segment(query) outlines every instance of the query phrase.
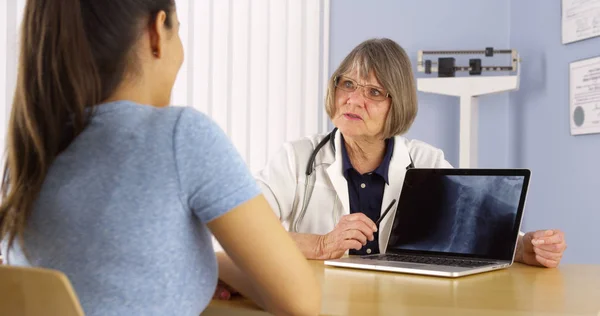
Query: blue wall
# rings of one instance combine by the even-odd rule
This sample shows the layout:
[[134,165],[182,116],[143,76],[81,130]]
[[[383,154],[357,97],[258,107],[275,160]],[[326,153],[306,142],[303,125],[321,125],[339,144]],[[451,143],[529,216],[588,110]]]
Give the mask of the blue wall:
[[523,1],[511,0],[510,19],[510,44],[520,51],[523,61],[521,88],[518,92],[511,94],[509,101],[509,123],[511,150],[510,165],[532,168],[532,180],[524,226],[530,230],[548,227],[559,227],[566,232],[569,247],[565,255],[565,262],[600,263],[600,245],[597,240],[600,221],[600,134],[571,136],[569,122],[569,62],[600,55],[600,37],[564,45],[561,42],[561,1],[533,0]]
[[[571,137],[569,131],[568,90],[568,62],[600,53],[600,39],[594,39],[567,45],[561,45],[560,1],[534,0],[525,1],[437,0],[334,0],[331,5],[330,74],[349,51],[363,40],[373,37],[389,37],[404,47],[415,64],[418,49],[482,49],[489,46],[497,48],[517,48],[523,59],[520,91],[482,97],[480,101],[479,167],[526,167],[532,169],[532,179],[523,226],[526,231],[544,228],[560,228],[566,232],[569,246],[563,262],[600,263],[600,246],[590,241],[596,236],[591,232],[600,222],[600,207],[593,204],[593,197],[600,187],[600,174],[595,178],[592,160],[600,158],[600,135]],[[427,94],[419,92],[419,114],[407,137],[419,139],[443,149],[452,165],[458,165],[459,98]]]
[[[335,69],[346,55],[357,45],[364,40],[373,37],[388,37],[400,44],[408,53],[415,66],[418,50],[451,49],[483,49],[487,46],[500,48],[508,46],[509,7],[507,1],[456,0],[452,1],[442,0],[333,0],[331,5],[330,74]],[[459,98],[419,93],[419,114],[407,137],[419,139],[443,149],[451,164],[458,166],[459,130]],[[479,158],[481,167],[504,165],[508,164],[508,132],[506,127],[508,120],[508,94],[493,95],[480,98],[480,150]],[[423,77],[423,73],[417,73],[414,66],[417,77]]]

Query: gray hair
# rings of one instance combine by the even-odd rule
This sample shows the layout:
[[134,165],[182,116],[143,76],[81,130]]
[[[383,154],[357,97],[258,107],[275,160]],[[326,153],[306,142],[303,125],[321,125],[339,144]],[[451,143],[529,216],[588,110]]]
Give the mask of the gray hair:
[[362,42],[349,53],[334,72],[329,81],[325,101],[326,110],[331,120],[335,112],[335,79],[356,69],[361,79],[367,79],[371,71],[389,94],[391,98],[391,105],[386,120],[383,133],[385,139],[406,133],[414,121],[418,108],[415,81],[409,57],[401,46],[392,40],[385,38],[374,38]]

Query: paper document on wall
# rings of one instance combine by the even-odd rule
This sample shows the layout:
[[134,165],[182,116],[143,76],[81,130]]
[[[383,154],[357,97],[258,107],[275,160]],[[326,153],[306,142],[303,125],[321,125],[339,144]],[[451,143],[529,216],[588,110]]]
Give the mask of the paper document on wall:
[[562,43],[565,44],[586,39],[591,37],[600,36],[600,0],[562,0]]
[[574,135],[596,133],[600,133],[600,57],[586,59],[570,63],[570,120],[571,134]]

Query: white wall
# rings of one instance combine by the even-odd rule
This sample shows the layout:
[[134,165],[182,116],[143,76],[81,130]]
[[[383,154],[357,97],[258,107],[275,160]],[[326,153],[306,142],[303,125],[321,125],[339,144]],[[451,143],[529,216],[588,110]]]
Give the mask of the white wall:
[[0,3],[0,147],[0,152],[4,158],[5,139],[8,119],[10,115],[10,105],[12,102],[16,80],[18,53],[18,27],[22,18],[25,0],[17,0],[13,1],[4,1]]
[[177,0],[178,14],[182,23],[181,34],[187,56],[173,91],[173,103],[177,105],[190,105],[212,116],[230,137],[253,172],[263,167],[268,157],[281,146],[284,141],[296,139],[308,134],[324,132],[327,127],[323,109],[323,103],[328,55],[328,20],[329,0]]
[[[230,137],[252,170],[256,171],[266,163],[267,157],[280,147],[284,141],[298,138],[307,134],[325,132],[327,120],[323,110],[324,89],[327,76],[328,63],[329,0],[177,0],[178,14],[182,23],[180,34],[184,43],[185,59],[174,88],[172,102],[176,105],[190,105],[212,116]],[[4,135],[15,85],[17,58],[17,32],[22,16],[25,0],[12,0],[0,2],[0,102],[0,141],[4,149]]]
[[0,3],[0,21],[4,21],[0,25],[0,106],[0,145],[4,145],[4,135],[6,127],[5,125],[6,119],[6,115],[5,113],[7,101],[7,63],[8,29],[6,25],[8,6],[8,2],[4,2]]

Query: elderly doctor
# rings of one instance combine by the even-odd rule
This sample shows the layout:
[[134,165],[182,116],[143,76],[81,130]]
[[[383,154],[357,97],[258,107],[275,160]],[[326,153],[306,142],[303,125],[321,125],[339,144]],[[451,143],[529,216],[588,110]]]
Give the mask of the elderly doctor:
[[[336,128],[331,134],[310,136],[284,144],[283,148],[270,159],[266,167],[256,177],[267,199],[283,225],[289,232],[306,257],[310,259],[323,259],[338,258],[345,254],[367,254],[384,253],[392,222],[393,213],[388,214],[377,228],[375,223],[390,202],[400,194],[406,169],[410,167],[433,168],[451,168],[441,150],[420,141],[407,139],[401,136],[409,129],[417,113],[417,95],[410,61],[404,50],[391,39],[372,39],[359,44],[342,62],[329,81],[326,99],[326,111]],[[516,260],[531,265],[555,267],[559,264],[566,246],[563,233],[558,230],[542,230],[519,235]]]

